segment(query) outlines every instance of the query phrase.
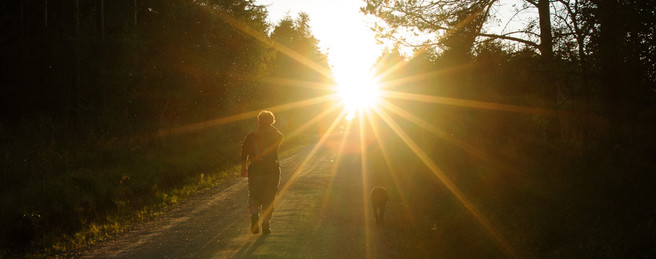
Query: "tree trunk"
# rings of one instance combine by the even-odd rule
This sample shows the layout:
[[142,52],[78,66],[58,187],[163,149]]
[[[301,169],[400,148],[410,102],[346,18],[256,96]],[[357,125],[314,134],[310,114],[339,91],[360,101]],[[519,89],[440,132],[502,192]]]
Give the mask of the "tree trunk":
[[585,47],[585,32],[582,31],[580,22],[576,16],[581,12],[576,2],[573,7],[575,11],[570,10],[569,14],[571,18],[571,22],[576,36],[577,49],[579,57],[579,69],[581,74],[582,82],[583,104],[583,117],[581,123],[581,148],[586,149],[588,145],[590,134],[590,123],[592,91],[590,81],[590,74],[588,66],[588,59]]
[[579,65],[580,72],[582,77],[584,105],[583,103],[583,118],[581,124],[581,145],[583,148],[587,148],[589,142],[590,136],[590,121],[592,100],[592,92],[589,77],[590,74],[588,69],[587,58],[583,45],[584,43],[582,38],[578,43],[579,45],[578,49],[580,58]]
[[98,74],[99,79],[97,83],[99,88],[102,107],[105,113],[108,106],[108,89],[107,84],[105,79],[106,75],[105,66],[107,53],[106,52],[107,47],[105,43],[105,11],[104,4],[105,0],[99,0],[99,7],[100,11],[99,18],[100,42],[100,46],[98,54],[99,56],[99,76]]
[[614,146],[621,141],[621,123],[620,119],[621,111],[621,92],[619,91],[620,79],[619,73],[621,61],[618,54],[620,33],[619,22],[616,11],[619,5],[617,0],[601,0],[598,7],[599,21],[601,26],[599,47],[601,80],[601,96],[604,113],[608,119],[608,138],[609,144]]
[[44,27],[48,28],[48,0],[44,0]]
[[20,10],[19,8],[20,16],[20,39],[23,40],[24,38],[25,25],[24,12],[24,0],[20,0]]
[[137,23],[137,0],[134,0],[133,3],[133,8],[134,24],[136,27]]
[[[539,17],[540,33],[540,41],[539,48],[541,55],[543,71],[543,76],[541,84],[543,88],[543,94],[548,107],[557,111],[558,107],[558,83],[553,81],[554,71],[553,42],[551,21],[550,16],[550,11],[549,0],[538,0],[537,5]],[[559,118],[556,116],[551,116],[547,118],[547,135],[548,141],[560,140],[560,127]]]
[[550,15],[550,11],[549,0],[539,0],[537,4],[539,16],[540,34],[540,43],[539,48],[541,53],[541,57],[547,60],[553,60],[553,44],[552,29]]
[[105,24],[104,13],[104,0],[100,0],[100,10],[99,23],[101,38],[101,42],[104,42],[105,35],[104,28]]
[[70,117],[73,124],[75,127],[77,124],[79,93],[81,80],[80,65],[80,7],[79,0],[74,0],[74,20],[75,48],[73,84],[69,89],[69,102],[70,100],[69,109]]

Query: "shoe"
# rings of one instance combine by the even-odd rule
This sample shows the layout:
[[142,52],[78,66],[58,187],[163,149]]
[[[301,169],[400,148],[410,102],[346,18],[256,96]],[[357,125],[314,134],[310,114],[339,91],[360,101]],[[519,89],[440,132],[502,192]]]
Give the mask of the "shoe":
[[257,214],[251,216],[251,230],[253,234],[258,234],[259,232],[259,228],[258,224],[259,218]]
[[271,232],[271,231],[268,224],[263,224],[262,227],[262,233],[265,234],[270,234]]

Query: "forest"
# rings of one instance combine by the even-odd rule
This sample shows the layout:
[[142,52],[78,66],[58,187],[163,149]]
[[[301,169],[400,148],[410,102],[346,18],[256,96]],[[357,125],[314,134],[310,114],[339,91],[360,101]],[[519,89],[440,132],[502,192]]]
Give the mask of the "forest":
[[[327,57],[317,48],[317,41],[309,31],[307,16],[284,19],[274,26],[266,22],[266,10],[250,1],[149,1],[2,1],[0,8],[2,20],[1,45],[2,119],[0,126],[2,160],[1,189],[1,254],[56,247],[64,236],[72,236],[92,226],[104,226],[105,233],[115,231],[109,222],[120,222],[122,216],[142,210],[151,204],[172,199],[166,193],[200,179],[220,178],[239,162],[239,149],[244,135],[256,125],[252,120],[257,113],[229,120],[224,124],[212,120],[272,107],[324,94],[325,90],[297,87],[280,79],[329,83],[330,78],[277,51],[269,42],[273,40],[290,48],[328,71]],[[309,119],[319,107],[308,106],[302,113],[271,108],[289,127],[282,126],[280,130],[291,131],[293,121]]]
[[[653,134],[656,124],[656,58],[654,33],[656,29],[656,3],[644,1],[602,0],[529,0],[512,2],[515,12],[532,11],[524,26],[500,34],[489,29],[498,19],[499,4],[509,2],[488,0],[472,1],[401,1],[367,0],[361,12],[379,18],[373,27],[379,39],[393,42],[396,47],[381,57],[378,65],[387,89],[394,89],[396,105],[387,105],[389,113],[406,122],[405,129],[440,168],[476,205],[493,217],[500,228],[498,236],[514,246],[518,257],[626,257],[645,258],[656,253],[649,243],[654,241],[654,193],[651,187],[655,182],[653,155],[656,147]],[[425,182],[445,178],[425,160],[414,163],[427,166]],[[454,190],[445,183],[432,187],[447,193]],[[407,60],[401,50],[408,47],[414,48],[413,56]],[[415,40],[411,35],[434,35]]]
[[[307,13],[285,18],[274,24],[267,23],[267,8],[251,0],[24,0],[0,2],[0,211],[0,257],[64,254],[126,229],[126,222],[145,217],[198,191],[236,174],[241,140],[254,125],[253,117],[262,109],[271,109],[278,118],[277,126],[283,133],[296,132],[293,138],[286,139],[284,149],[309,143],[318,135],[326,132],[325,122],[312,120],[331,106],[320,98],[334,92],[328,57],[312,34]],[[380,148],[368,153],[380,179],[389,179],[402,168],[405,179],[419,187],[406,193],[410,198],[449,195],[449,190],[426,161],[406,146],[409,138],[497,225],[521,257],[621,257],[646,258],[656,254],[653,245],[656,235],[654,198],[656,137],[656,2],[633,0],[521,0],[517,8],[534,9],[537,15],[516,33],[497,34],[486,30],[494,18],[495,0],[452,1],[364,0],[361,12],[378,20],[373,28],[379,40],[392,43],[375,65],[383,89],[389,93],[385,106],[406,136],[380,118],[381,132],[371,133]],[[413,41],[411,35],[432,35],[429,40]],[[388,164],[379,160],[382,156],[394,158]]]

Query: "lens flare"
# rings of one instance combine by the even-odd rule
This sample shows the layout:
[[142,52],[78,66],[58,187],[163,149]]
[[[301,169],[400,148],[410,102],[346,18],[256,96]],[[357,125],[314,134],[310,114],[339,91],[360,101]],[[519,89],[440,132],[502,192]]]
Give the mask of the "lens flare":
[[340,101],[347,113],[346,119],[350,120],[356,117],[363,110],[376,106],[381,94],[379,89],[379,85],[372,75],[368,73],[348,72],[346,73],[336,75],[337,86],[337,92],[340,98]]

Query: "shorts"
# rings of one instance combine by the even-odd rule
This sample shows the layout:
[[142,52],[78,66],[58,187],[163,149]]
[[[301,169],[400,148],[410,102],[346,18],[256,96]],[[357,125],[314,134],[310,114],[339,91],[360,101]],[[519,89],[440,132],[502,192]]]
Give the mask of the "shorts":
[[277,194],[279,185],[280,175],[278,174],[270,174],[268,175],[264,175],[252,176],[248,178],[249,196],[249,205],[258,205],[266,204],[272,202]]

